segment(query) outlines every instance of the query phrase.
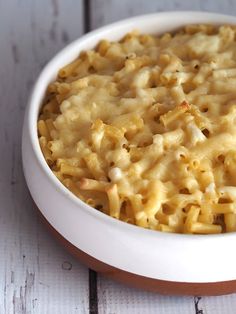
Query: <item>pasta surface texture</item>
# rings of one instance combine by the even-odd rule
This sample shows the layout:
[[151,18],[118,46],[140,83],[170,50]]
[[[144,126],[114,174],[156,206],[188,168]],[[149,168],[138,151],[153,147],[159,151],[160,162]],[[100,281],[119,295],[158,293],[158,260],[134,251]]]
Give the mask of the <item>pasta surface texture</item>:
[[118,42],[101,41],[94,49],[80,53],[79,57],[59,71],[56,81],[49,84],[38,122],[39,142],[46,161],[59,180],[71,191],[83,201],[100,211],[117,219],[146,228],[167,232],[202,234],[211,234],[236,231],[236,27],[227,25],[216,27],[209,25],[189,25],[173,34],[166,33],[158,37],[139,33],[135,31],[128,34]]

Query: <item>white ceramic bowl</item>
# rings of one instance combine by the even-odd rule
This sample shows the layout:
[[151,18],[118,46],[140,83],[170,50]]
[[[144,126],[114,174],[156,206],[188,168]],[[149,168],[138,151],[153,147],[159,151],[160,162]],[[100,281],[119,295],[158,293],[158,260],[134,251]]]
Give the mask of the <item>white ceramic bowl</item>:
[[54,80],[59,69],[77,57],[80,51],[92,48],[102,39],[118,40],[125,34],[134,29],[139,29],[142,33],[158,34],[174,30],[187,24],[200,23],[225,24],[236,24],[236,18],[231,16],[200,12],[168,12],[135,17],[109,25],[89,33],[70,44],[54,57],[46,66],[41,73],[33,89],[25,115],[22,146],[23,162],[25,177],[32,196],[36,204],[49,223],[68,241],[87,254],[107,264],[124,271],[149,278],[181,283],[212,283],[236,280],[236,252],[235,247],[236,233],[232,233],[217,235],[191,235],[171,234],[148,230],[116,220],[92,208],[84,203],[63,186],[58,179],[54,176],[43,157],[38,141],[36,124],[38,115],[48,84]]

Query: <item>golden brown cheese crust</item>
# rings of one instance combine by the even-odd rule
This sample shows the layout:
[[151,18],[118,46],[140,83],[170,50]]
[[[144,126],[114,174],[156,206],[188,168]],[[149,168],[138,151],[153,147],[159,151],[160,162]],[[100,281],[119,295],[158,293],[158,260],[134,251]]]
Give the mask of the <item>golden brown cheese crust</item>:
[[84,52],[74,61],[60,70],[56,81],[50,84],[38,122],[39,140],[45,159],[54,173],[62,183],[84,202],[113,217],[142,227],[169,232],[206,234],[236,231],[236,128],[235,124],[236,102],[236,56],[235,27],[226,25],[216,28],[210,25],[189,25],[174,34],[167,33],[160,37],[131,32],[118,42],[101,41],[95,49]]

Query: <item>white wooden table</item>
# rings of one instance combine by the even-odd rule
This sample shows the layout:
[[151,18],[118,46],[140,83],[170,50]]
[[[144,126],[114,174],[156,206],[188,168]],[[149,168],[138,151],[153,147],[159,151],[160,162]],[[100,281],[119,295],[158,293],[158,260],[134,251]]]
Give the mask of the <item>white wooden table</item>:
[[47,61],[59,50],[69,42],[90,30],[113,21],[133,15],[166,10],[205,10],[232,14],[236,14],[236,2],[232,0],[124,0],[76,0],[0,0],[0,163],[0,314],[10,313],[21,314],[25,313],[50,314],[96,313],[113,314],[150,313],[161,314],[236,314],[236,295],[217,297],[204,297],[200,298],[163,296],[131,289],[99,276],[82,265],[61,248],[47,232],[39,221],[25,183],[22,171],[21,160],[21,132],[24,110],[31,87],[38,74]]

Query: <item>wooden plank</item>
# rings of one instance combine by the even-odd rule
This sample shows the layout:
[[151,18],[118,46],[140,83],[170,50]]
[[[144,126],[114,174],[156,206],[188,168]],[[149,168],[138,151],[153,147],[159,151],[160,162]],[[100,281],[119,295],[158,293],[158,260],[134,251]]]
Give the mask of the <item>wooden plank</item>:
[[199,10],[217,12],[234,15],[236,12],[236,2],[231,0],[204,0],[206,1],[193,0],[189,1],[185,0],[157,0],[159,1],[151,0],[148,1],[144,0],[125,0],[121,1],[113,0],[90,0],[91,4],[91,28],[93,29],[101,26],[115,21],[133,16],[138,15],[155,12],[167,11],[174,10]]
[[46,0],[37,1],[25,0],[14,0],[8,1],[0,0],[0,45],[1,49],[0,74],[1,79],[0,88],[0,149],[1,153],[0,172],[0,307],[0,313],[14,313],[18,314],[29,313],[55,313],[59,314],[72,313],[88,313],[88,269],[77,262],[56,243],[39,222],[24,181],[21,164],[21,133],[24,110],[32,84],[42,67],[53,55],[70,41],[83,34],[83,12],[82,1]]
[[232,295],[223,296],[211,297],[203,297],[200,303],[203,314],[207,313],[208,314],[235,314],[236,312],[236,294],[232,294]]
[[[175,297],[167,297],[139,291],[134,289],[128,288],[120,284],[115,283],[98,275],[98,289],[99,313],[130,313],[153,313],[174,314],[178,313],[213,314],[235,314],[236,302],[236,294],[230,296],[197,298],[185,297],[181,298]],[[160,0],[156,1],[134,0],[125,0],[121,1],[113,0],[90,0],[90,28],[94,29],[115,21],[137,15],[148,13],[175,10],[199,10],[216,12],[234,15],[236,12],[236,2],[229,0],[222,1],[220,0],[208,0],[204,1],[194,0],[189,1],[183,0]]]
[[194,314],[195,312],[194,304],[192,298],[193,297],[184,297],[162,296],[157,294],[146,292],[139,290],[127,287],[123,285],[104,278],[104,277],[99,276],[98,285],[99,313],[100,314],[112,313],[117,314],[124,314],[122,313],[135,314],[139,313],[146,314]]

